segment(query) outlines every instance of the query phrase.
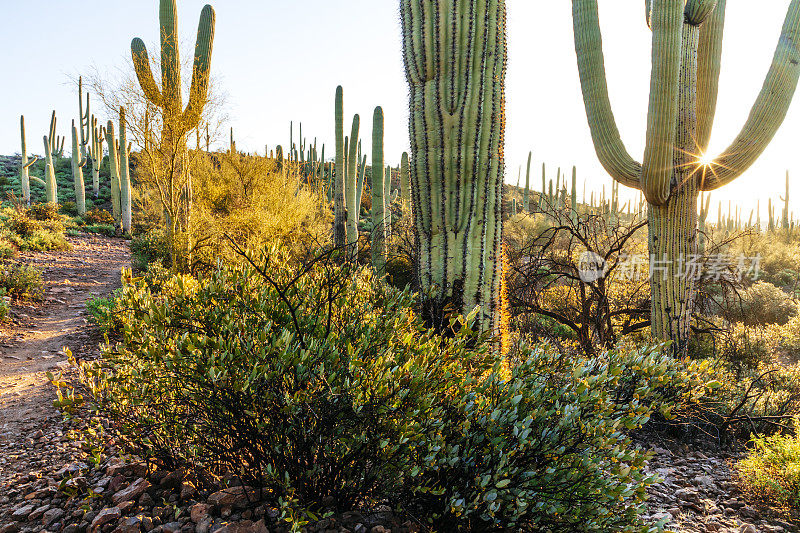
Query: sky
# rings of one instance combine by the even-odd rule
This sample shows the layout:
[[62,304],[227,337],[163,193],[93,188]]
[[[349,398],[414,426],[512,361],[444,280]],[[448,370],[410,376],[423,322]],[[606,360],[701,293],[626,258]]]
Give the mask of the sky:
[[[289,122],[302,123],[305,137],[326,143],[326,156],[333,154],[333,105],[336,85],[343,85],[346,117],[359,112],[365,153],[369,153],[373,108],[382,105],[386,119],[386,159],[396,165],[402,152],[408,149],[406,84],[403,70],[397,0],[297,0],[290,2],[255,0],[219,0],[212,2],[218,15],[211,74],[226,95],[226,112],[235,131],[238,150],[263,152],[265,145],[289,144]],[[0,49],[5,50],[3,82],[0,91],[0,154],[20,152],[19,115],[25,113],[29,152],[42,153],[40,137],[47,132],[52,109],[58,111],[60,135],[67,135],[70,120],[78,116],[76,77],[94,70],[114,78],[129,64],[131,38],[142,37],[151,52],[158,53],[158,1],[112,2],[105,0],[26,0],[6,9],[7,20],[27,22],[6,25],[0,35]],[[532,186],[540,187],[542,162],[547,164],[548,177],[554,177],[557,166],[567,171],[577,165],[580,190],[585,179],[589,190],[610,189],[611,179],[597,162],[586,121],[574,51],[570,1],[507,0],[509,53],[507,84],[506,182],[514,184],[529,151],[533,152]],[[709,152],[719,153],[734,139],[747,117],[769,67],[789,0],[760,1],[728,0],[719,103]],[[599,0],[608,82],[612,104],[623,139],[630,153],[640,161],[643,154],[649,85],[651,35],[645,23],[642,0]],[[760,198],[763,217],[768,197],[777,200],[784,192],[785,171],[800,178],[800,104],[794,103],[781,130],[757,163],[734,183],[712,193],[712,221],[718,202],[742,204],[745,219]],[[199,15],[205,0],[178,0],[182,54],[192,54]],[[792,193],[790,207],[800,219],[800,193]],[[623,188],[623,198],[638,198],[638,192]]]

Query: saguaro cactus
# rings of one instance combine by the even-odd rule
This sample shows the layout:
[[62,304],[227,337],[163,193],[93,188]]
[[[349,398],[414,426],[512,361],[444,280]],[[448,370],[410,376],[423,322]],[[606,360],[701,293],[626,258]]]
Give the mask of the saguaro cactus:
[[127,132],[126,111],[124,107],[120,107],[119,116],[119,189],[121,226],[124,233],[130,234],[132,225],[131,184],[129,159],[131,147],[127,140]]
[[26,142],[24,115],[22,115],[20,119],[21,141],[21,157],[19,169],[20,181],[24,203],[29,206],[31,202],[30,191],[30,181],[29,168],[38,161],[38,157],[34,156],[32,160],[28,161]]
[[119,143],[115,135],[115,130],[113,122],[109,120],[106,127],[106,137],[109,153],[108,157],[109,165],[110,184],[112,204],[112,214],[118,226],[121,226],[121,200]]
[[347,164],[345,169],[346,183],[345,187],[346,201],[346,242],[348,246],[352,248],[351,253],[355,257],[358,251],[358,240],[359,236],[358,225],[360,210],[360,206],[358,200],[360,197],[360,190],[358,186],[357,168],[360,158],[358,154],[358,140],[360,124],[360,118],[357,113],[353,118],[349,143],[349,148]]
[[401,0],[400,7],[406,76],[409,87],[412,199],[418,248],[417,271],[419,286],[424,297],[422,311],[426,320],[437,328],[447,326],[447,308],[466,315],[479,306],[475,324],[486,331],[501,332],[502,230],[502,187],[504,168],[506,41],[506,6],[504,0],[476,0],[438,5],[434,10],[428,0]]
[[572,0],[575,44],[587,116],[596,150],[601,163],[616,181],[643,191],[650,205],[648,210],[650,255],[660,262],[651,281],[651,327],[654,338],[674,341],[673,350],[682,354],[687,346],[695,296],[694,276],[682,275],[682,258],[694,256],[697,249],[697,199],[700,190],[708,191],[728,183],[743,173],[764,150],[783,121],[795,91],[800,73],[800,56],[796,44],[800,35],[800,0],[791,0],[772,65],[744,128],[730,147],[709,165],[704,165],[716,106],[726,0],[647,0],[646,18],[652,32],[652,74],[644,162],[638,163],[630,156],[621,140],[608,95],[597,6],[597,0]]
[[[175,231],[184,231],[191,238],[192,185],[187,163],[188,155],[187,134],[199,126],[203,110],[207,100],[210,80],[210,65],[212,54],[215,23],[215,13],[211,5],[205,5],[201,12],[197,35],[188,104],[183,108],[181,80],[181,68],[176,0],[160,0],[159,18],[160,22],[161,66],[162,83],[160,89],[154,80],[150,65],[150,61],[144,42],[138,38],[134,38],[131,44],[132,57],[138,80],[149,104],[162,111],[162,125],[160,155],[166,162],[166,183],[177,183],[166,199],[164,207],[170,221],[174,259],[178,243],[174,238]],[[191,252],[192,244],[190,238],[186,244],[186,251]]]
[[87,159],[81,156],[81,152],[79,147],[78,132],[74,119],[72,122],[72,155],[71,162],[77,210],[80,215],[86,214],[86,204],[85,185],[83,171],[83,167],[87,164]]
[[404,209],[409,209],[411,200],[409,173],[409,156],[407,152],[403,152],[401,157],[400,176],[401,194],[402,204]]
[[384,115],[381,107],[375,107],[373,118],[372,153],[371,188],[372,196],[372,220],[373,226],[371,244],[371,252],[372,262],[376,275],[381,276],[385,275],[386,265],[385,243],[386,231],[385,216],[386,204],[385,183],[381,170],[384,165]]
[[49,131],[49,137],[50,151],[53,157],[57,158],[61,158],[63,154],[65,140],[65,136],[58,137],[57,132],[57,121],[56,112],[55,109],[52,113]]
[[782,213],[782,228],[788,231],[790,228],[790,211],[789,207],[790,193],[790,181],[789,172],[787,169],[786,173],[785,184],[785,196],[782,196],[781,199],[783,201],[784,205]]
[[78,126],[80,130],[80,153],[81,159],[87,159],[87,149],[90,137],[92,124],[91,122],[90,101],[88,90],[86,94],[86,101],[85,110],[84,112],[83,97],[83,92],[82,77],[79,77],[78,89],[79,109],[79,122]]
[[530,151],[528,156],[526,172],[525,188],[523,194],[523,213],[530,213],[530,177],[531,173],[532,151]]
[[43,136],[43,141],[45,153],[45,161],[44,180],[47,203],[56,204],[58,203],[57,189],[57,184],[55,176],[55,169],[53,160],[52,145],[51,141],[47,136]]
[[93,190],[95,198],[99,197],[100,187],[100,172],[103,159],[103,145],[105,138],[105,128],[97,126],[97,119],[93,117],[92,122],[91,142],[88,151],[89,158],[91,162],[91,166]]
[[336,90],[335,101],[335,174],[333,180],[334,208],[334,239],[336,247],[342,247],[347,244],[346,221],[345,190],[345,157],[343,115],[343,89],[339,85]]

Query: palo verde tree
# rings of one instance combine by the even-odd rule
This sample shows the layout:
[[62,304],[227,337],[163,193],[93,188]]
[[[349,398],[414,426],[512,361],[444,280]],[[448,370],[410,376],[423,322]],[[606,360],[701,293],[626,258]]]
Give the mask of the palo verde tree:
[[712,190],[730,182],[747,170],[766,148],[784,119],[795,91],[800,73],[800,52],[797,47],[800,29],[800,0],[791,0],[775,55],[761,91],[741,132],[727,149],[711,163],[704,164],[716,107],[726,0],[646,0],[646,20],[652,31],[652,66],[645,153],[641,164],[629,155],[621,139],[609,101],[597,4],[597,0],[573,0],[574,39],[586,112],[596,152],[602,165],[617,182],[642,190],[648,202],[649,251],[654,262],[651,283],[651,327],[654,338],[674,341],[673,348],[678,354],[684,352],[688,341],[696,291],[694,276],[684,275],[686,262],[697,256],[698,192]]
[[[154,181],[168,221],[173,247],[177,245],[176,236],[182,233],[190,237],[192,192],[191,178],[189,174],[187,137],[191,131],[198,127],[208,95],[215,23],[215,13],[211,5],[206,5],[201,13],[197,36],[188,105],[183,108],[176,0],[160,0],[161,86],[157,85],[152,73],[150,61],[144,42],[138,38],[133,39],[131,49],[134,66],[139,83],[152,109],[160,113],[162,131],[158,151],[161,161],[160,169],[166,175]],[[187,251],[191,252],[190,241],[187,245]]]
[[506,6],[504,0],[476,0],[458,1],[400,0],[406,78],[410,89],[410,175],[414,221],[418,244],[417,272],[425,319],[435,327],[444,327],[449,312],[469,314],[478,306],[477,325],[485,331],[501,331],[502,225],[501,213],[504,158],[506,43]]

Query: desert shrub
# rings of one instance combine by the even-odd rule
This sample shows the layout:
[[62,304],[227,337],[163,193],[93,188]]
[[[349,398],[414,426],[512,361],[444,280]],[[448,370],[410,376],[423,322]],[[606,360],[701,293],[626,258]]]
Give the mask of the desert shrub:
[[89,225],[81,226],[81,230],[86,233],[91,233],[103,235],[110,237],[113,237],[117,235],[117,229],[114,225],[108,224],[93,224]]
[[128,276],[115,311],[123,320],[122,343],[105,348],[103,362],[84,366],[85,381],[129,448],[170,467],[189,464],[208,474],[238,473],[244,482],[266,488],[274,497],[294,498],[307,509],[326,499],[340,509],[389,501],[410,510],[441,531],[478,531],[505,528],[527,531],[647,531],[637,518],[643,507],[646,486],[654,480],[642,471],[647,455],[633,446],[625,433],[644,424],[655,410],[668,414],[673,404],[707,386],[657,350],[621,349],[590,358],[564,359],[546,350],[522,347],[510,368],[463,324],[449,340],[431,334],[414,311],[413,295],[375,282],[369,272],[321,259],[302,268],[292,266],[292,253],[275,249],[271,255],[249,264],[221,265],[203,279],[172,275],[156,262],[142,280]]
[[78,209],[76,203],[72,201],[67,201],[60,205],[60,211],[64,214],[70,216],[78,216]]
[[727,311],[727,318],[733,321],[742,322],[748,325],[786,324],[789,320],[797,314],[797,305],[784,291],[772,284],[762,281],[758,281],[740,293],[740,300],[733,303]]
[[0,321],[5,321],[8,319],[11,309],[11,297],[7,295],[6,288],[0,288]]
[[758,436],[751,439],[752,448],[747,457],[736,464],[736,471],[745,491],[754,497],[768,504],[795,511],[800,511],[800,420],[795,420],[795,435],[776,434],[771,436]]
[[718,349],[718,355],[739,370],[745,367],[754,368],[761,362],[770,360],[770,348],[766,342],[764,329],[747,327],[740,323],[730,325],[717,335]]
[[112,214],[105,210],[95,207],[90,210],[84,215],[83,220],[85,225],[115,225],[115,220]]
[[24,238],[14,234],[9,235],[9,240],[22,251],[43,251],[66,250],[70,249],[70,245],[66,238],[64,233],[55,233],[47,231],[38,231]]
[[58,204],[48,203],[39,203],[31,206],[28,210],[28,212],[33,219],[40,221],[60,221],[59,208]]
[[43,282],[40,270],[28,265],[17,263],[5,263],[0,265],[0,289],[4,290],[6,295],[14,299],[23,301],[30,300],[40,300],[43,294]]
[[147,271],[150,265],[156,262],[169,266],[170,264],[170,244],[165,230],[156,228],[135,235],[131,241],[130,247],[131,251],[133,268],[138,271]]
[[655,411],[669,417],[674,405],[693,400],[719,384],[707,382],[701,368],[691,363],[674,361],[656,349],[640,349],[628,346],[590,358],[564,359],[540,348],[521,350],[522,361],[511,368],[509,376],[496,371],[463,390],[452,400],[440,432],[418,450],[425,471],[410,479],[423,487],[416,496],[421,512],[426,512],[437,531],[484,531],[511,528],[516,531],[637,531],[647,529],[637,518],[644,505],[646,487],[655,480],[643,471],[648,455],[633,445],[627,433],[644,425]]
[[87,301],[87,310],[90,316],[90,320],[99,327],[103,333],[110,333],[119,332],[122,328],[123,323],[121,319],[119,304],[119,299],[120,295],[119,291],[117,291],[107,297],[95,297]]
[[41,230],[41,224],[35,219],[31,218],[27,212],[23,210],[16,210],[11,216],[10,220],[8,222],[8,228],[14,233],[22,238],[29,237]]

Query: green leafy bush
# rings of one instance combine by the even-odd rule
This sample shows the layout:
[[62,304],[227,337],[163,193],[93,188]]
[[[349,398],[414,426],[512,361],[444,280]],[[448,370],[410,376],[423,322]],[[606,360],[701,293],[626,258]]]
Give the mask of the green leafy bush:
[[22,238],[30,237],[41,230],[42,226],[36,219],[32,219],[26,211],[22,210],[16,210],[12,215],[8,223],[8,226],[11,231]]
[[795,420],[796,428],[794,436],[780,434],[754,437],[751,442],[753,448],[746,458],[737,463],[736,470],[746,492],[770,505],[800,512],[800,420]]
[[135,235],[131,241],[130,246],[132,258],[132,265],[134,270],[142,272],[147,271],[150,265],[157,262],[163,265],[170,266],[170,245],[165,229],[155,228]]
[[100,327],[102,333],[109,333],[121,331],[122,323],[119,313],[118,301],[120,294],[117,290],[115,293],[107,297],[96,297],[87,301],[87,310],[93,323]]
[[772,284],[763,281],[759,281],[741,292],[741,300],[733,303],[728,310],[729,319],[736,322],[742,322],[748,325],[786,324],[791,318],[797,314],[797,305],[784,291]]
[[32,266],[16,263],[5,263],[0,265],[0,289],[5,291],[4,295],[8,295],[14,299],[24,301],[41,299],[44,289],[41,271]]
[[651,478],[642,472],[647,455],[632,445],[626,433],[644,424],[656,409],[667,417],[673,404],[710,388],[690,367],[652,350],[622,349],[591,358],[566,360],[543,349],[522,348],[511,367],[463,324],[449,340],[430,333],[415,313],[413,296],[372,280],[371,273],[321,259],[300,269],[291,267],[287,253],[276,249],[253,266],[220,266],[207,277],[172,276],[159,266],[140,279],[127,278],[115,313],[122,319],[122,343],[106,347],[103,362],[84,365],[85,382],[132,450],[171,467],[188,464],[220,478],[232,472],[278,498],[295,499],[302,508],[313,509],[326,499],[342,510],[388,502],[414,512],[438,531],[485,531],[505,528],[517,531],[655,531],[638,519]]
[[76,203],[72,201],[67,201],[60,205],[60,211],[66,215],[70,216],[74,216],[78,215],[78,209]]
[[41,203],[32,205],[28,210],[28,214],[36,220],[43,221],[60,221],[61,217],[59,214],[59,205],[51,203]]
[[112,214],[105,210],[95,207],[84,215],[83,220],[85,225],[115,225],[115,220]]

